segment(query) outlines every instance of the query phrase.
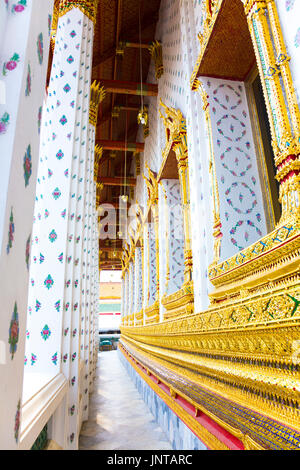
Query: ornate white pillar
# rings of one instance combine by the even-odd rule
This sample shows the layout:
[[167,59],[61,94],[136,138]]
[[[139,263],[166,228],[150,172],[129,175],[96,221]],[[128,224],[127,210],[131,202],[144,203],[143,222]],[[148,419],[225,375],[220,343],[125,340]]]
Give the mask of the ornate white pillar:
[[[67,401],[66,433],[63,448],[77,449],[80,422],[79,371],[86,373],[85,365],[80,364],[80,358],[88,362],[89,352],[83,355],[79,348],[80,344],[86,346],[86,323],[91,320],[85,309],[89,309],[90,295],[90,244],[81,238],[86,234],[85,222],[90,227],[92,222],[84,220],[88,206],[91,219],[94,186],[93,179],[93,152],[89,151],[89,139],[94,131],[89,128],[90,83],[94,26],[97,2],[85,2],[84,7],[81,2],[63,1],[60,8],[52,70],[45,112],[46,141],[41,153],[41,164],[39,168],[37,198],[35,231],[39,234],[33,253],[34,268],[30,273],[33,279],[29,293],[29,304],[32,314],[30,325],[31,340],[28,346],[28,356],[33,353],[33,346],[39,351],[36,356],[35,373],[45,373],[50,377],[62,371],[69,381],[70,385]],[[88,285],[84,286],[82,280],[84,274]],[[86,301],[82,307],[81,299]]]
[[0,337],[0,363],[2,380],[0,382],[0,445],[2,449],[16,450],[19,446],[21,437],[22,397],[27,308],[29,256],[32,237],[31,233],[34,207],[35,187],[39,152],[41,111],[44,98],[50,36],[50,30],[53,1],[40,0],[14,1],[1,1],[0,8],[0,179],[1,184],[0,205],[0,288],[1,292]]

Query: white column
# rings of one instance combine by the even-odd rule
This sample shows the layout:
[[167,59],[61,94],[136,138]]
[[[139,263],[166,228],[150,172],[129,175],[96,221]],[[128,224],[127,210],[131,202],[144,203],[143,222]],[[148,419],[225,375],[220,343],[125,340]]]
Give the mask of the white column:
[[27,307],[29,255],[30,249],[36,178],[39,151],[41,106],[44,98],[50,36],[48,25],[51,20],[53,0],[28,0],[23,3],[17,0],[6,2],[2,1],[0,7],[0,180],[1,187],[0,202],[0,296],[1,300],[0,315],[0,365],[1,369],[0,392],[0,448],[16,450],[20,440],[20,432],[26,327]]
[[90,276],[90,260],[84,267],[84,251],[85,243],[83,237],[87,203],[91,204],[90,193],[90,175],[93,171],[93,153],[89,152],[88,141],[90,133],[89,124],[90,82],[94,25],[92,21],[79,8],[73,8],[59,18],[53,62],[46,109],[45,126],[48,130],[45,145],[42,150],[39,172],[40,187],[37,192],[37,206],[40,210],[41,217],[36,219],[36,230],[39,234],[39,239],[34,248],[33,256],[36,260],[32,274],[34,282],[30,287],[29,303],[32,313],[31,320],[29,324],[31,340],[28,344],[28,358],[33,351],[38,351],[33,371],[39,375],[44,374],[48,378],[55,375],[61,370],[69,380],[70,385],[67,402],[67,416],[64,448],[73,449],[78,448],[80,418],[79,413],[79,393],[80,343],[85,343],[80,336],[82,325],[87,316],[86,309],[82,307],[82,299],[87,292],[87,303],[89,309],[89,284],[82,296],[83,280],[84,273],[88,284]]

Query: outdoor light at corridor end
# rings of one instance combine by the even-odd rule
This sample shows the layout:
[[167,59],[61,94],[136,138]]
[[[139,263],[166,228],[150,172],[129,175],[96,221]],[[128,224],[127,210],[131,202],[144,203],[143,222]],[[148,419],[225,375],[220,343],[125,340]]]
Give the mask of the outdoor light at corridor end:
[[123,202],[127,202],[128,198],[128,196],[126,195],[122,195],[121,198]]

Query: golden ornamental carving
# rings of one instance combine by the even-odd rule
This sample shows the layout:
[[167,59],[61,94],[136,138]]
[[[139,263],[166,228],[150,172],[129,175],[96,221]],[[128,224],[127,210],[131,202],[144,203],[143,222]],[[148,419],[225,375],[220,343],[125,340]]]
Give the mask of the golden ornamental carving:
[[96,79],[92,84],[90,90],[90,101],[89,116],[89,120],[90,124],[96,127],[97,121],[98,108],[100,103],[102,102],[105,96],[105,92],[104,88],[101,86],[99,81],[97,84]]
[[129,357],[127,355],[128,353],[125,348],[121,344],[120,348],[121,352],[126,358],[131,365],[136,371],[155,392],[157,395],[163,399],[170,409],[174,411],[182,420],[196,435],[200,436],[201,440],[211,449],[220,450],[228,450],[228,447],[207,430],[207,429],[187,413],[165,392],[157,385],[161,382],[159,378],[160,377],[156,377],[156,383],[148,377],[146,373],[137,366],[136,361],[134,361]]
[[[298,410],[292,411],[292,399],[281,401],[276,411],[275,399],[275,393],[271,391],[273,386],[268,387],[270,391],[261,392],[255,399],[253,395],[254,389],[248,384],[241,388],[238,383],[233,383],[233,378],[226,380],[220,377],[222,384],[222,397],[215,394],[214,379],[207,369],[204,375],[200,372],[194,373],[187,367],[191,366],[186,361],[184,366],[181,359],[183,354],[179,353],[168,361],[165,356],[157,355],[154,348],[141,350],[133,340],[126,338],[121,340],[121,346],[127,354],[145,369],[150,371],[151,375],[158,378],[157,383],[162,383],[172,391],[173,401],[178,396],[184,398],[195,410],[195,417],[201,411],[242,442],[245,449],[267,449],[272,448],[289,450],[298,448],[300,436],[299,431],[299,422],[297,422]],[[290,407],[289,418],[288,413],[284,412],[279,420],[279,408],[286,409]],[[266,405],[267,397],[270,398],[270,408]],[[242,400],[237,399],[238,394],[244,395]],[[273,416],[265,414],[273,409]],[[180,416],[184,417],[186,413],[182,409]],[[219,367],[221,371],[222,365],[220,360]],[[259,388],[260,375],[257,381]],[[240,368],[237,361],[235,367]],[[231,382],[232,389],[230,390],[229,382]],[[194,362],[194,368],[197,362],[197,358]],[[258,409],[263,402],[263,407]],[[234,376],[234,368],[231,369]],[[254,373],[251,379],[255,378]]]
[[[175,152],[177,161],[179,178],[181,189],[181,200],[183,212],[184,242],[185,265],[184,276],[184,283],[189,283],[192,279],[192,270],[193,266],[191,240],[190,204],[190,189],[188,163],[188,155],[186,131],[186,121],[179,109],[175,109],[167,106],[160,99],[160,104],[163,108],[165,112],[165,117],[159,109],[160,117],[162,118],[165,128],[167,145],[163,152],[163,158],[162,169],[170,152],[171,149]],[[158,180],[160,177],[161,171],[159,173]]]
[[150,206],[153,205],[157,205],[158,199],[158,183],[154,173],[152,171],[148,165],[147,163],[146,165],[145,165],[148,171],[149,177],[147,178],[144,174],[143,177],[144,178],[148,191],[148,203]]
[[[275,0],[242,0],[254,49],[268,114],[277,173],[276,177],[280,183],[280,201],[282,205],[282,211],[281,224],[290,219],[299,217],[300,207],[296,207],[294,203],[298,196],[299,190],[299,181],[297,177],[299,170],[300,138],[300,112],[296,94],[291,75],[290,62],[281,28]],[[193,90],[198,90],[199,84],[198,73],[211,32],[214,27],[218,15],[222,14],[221,8],[223,0],[212,2],[206,2],[205,5],[207,22],[204,23],[204,29],[200,36],[202,47],[191,78],[191,86]],[[288,179],[293,184],[284,184]],[[296,191],[290,187],[297,186]],[[290,212],[290,207],[293,207],[293,213]]]
[[72,9],[75,8],[79,9],[82,13],[86,15],[94,24],[96,23],[96,19],[98,3],[98,0],[60,0],[59,7],[59,16],[63,16],[64,15]]
[[193,282],[191,281],[186,283],[177,291],[169,295],[164,295],[161,300],[162,305],[164,306],[166,310],[164,314],[164,320],[181,316],[194,313],[194,297]]
[[211,267],[217,264],[220,258],[221,248],[221,243],[223,235],[221,231],[222,224],[220,217],[220,206],[218,185],[213,144],[213,137],[212,132],[210,112],[208,96],[201,81],[197,79],[197,89],[199,92],[202,99],[206,122],[209,140],[209,153],[210,151],[209,169],[213,198],[213,211],[214,223],[213,227],[214,247],[214,255]]
[[100,161],[102,157],[103,153],[103,148],[98,145],[95,146],[94,155],[94,181],[98,182],[97,181],[99,168]]
[[205,49],[208,42],[217,18],[219,12],[221,8],[223,0],[205,0],[202,4],[202,14],[204,19],[203,26],[203,30],[198,33],[198,37],[200,44],[200,50],[192,75],[190,81],[190,85],[192,90],[197,90],[197,77],[199,68],[204,55]]
[[164,70],[163,63],[162,44],[158,41],[156,40],[150,45],[149,50],[152,58],[153,58],[155,66],[155,75],[156,79],[160,79],[163,74]]
[[160,116],[163,121],[165,129],[166,135],[166,141],[168,142],[170,141],[174,143],[180,140],[180,135],[186,135],[186,122],[180,110],[175,108],[169,107],[164,104],[160,98],[160,105],[165,109],[166,116],[163,115],[159,108],[159,112]]

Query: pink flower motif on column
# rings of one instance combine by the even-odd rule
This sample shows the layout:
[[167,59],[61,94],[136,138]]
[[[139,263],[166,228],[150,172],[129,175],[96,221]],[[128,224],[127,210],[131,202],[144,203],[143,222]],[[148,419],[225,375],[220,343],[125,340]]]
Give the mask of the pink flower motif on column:
[[29,63],[28,66],[26,81],[25,96],[29,96],[31,92],[31,69]]
[[32,173],[32,164],[31,159],[32,161],[31,152],[31,145],[28,145],[28,146],[25,153],[23,162],[24,176],[25,183],[25,187],[28,186],[30,177]]
[[43,36],[42,32],[38,35],[37,44],[37,51],[39,64],[42,65],[43,61]]
[[19,400],[18,402],[17,409],[15,417],[14,434],[14,436],[17,443],[18,441],[19,436],[20,422],[20,417],[21,401]]
[[9,118],[10,118],[8,113],[6,111],[2,116],[0,120],[0,135],[5,133],[7,129],[7,127],[9,123]]
[[14,309],[12,317],[10,324],[9,333],[9,338],[8,342],[10,345],[10,347],[11,358],[12,360],[17,349],[17,345],[19,338],[19,321],[16,302],[15,301]]
[[7,253],[8,255],[11,248],[12,248],[12,244],[14,240],[14,233],[15,231],[14,222],[12,208],[11,210],[9,226],[8,235]]
[[13,4],[12,6],[12,10],[10,10],[14,13],[19,13],[23,12],[25,8],[27,5],[27,0],[18,0],[20,1],[16,4]]
[[54,365],[57,365],[57,360],[58,358],[57,351],[52,357],[51,359]]
[[54,281],[50,274],[46,277],[46,278],[44,282],[45,287],[49,290],[53,285],[54,283]]
[[49,325],[45,325],[42,330],[41,333],[42,338],[46,341],[50,336],[51,334],[51,332],[48,326]]
[[4,62],[2,70],[2,74],[5,76],[7,73],[7,71],[13,71],[17,66],[18,61],[19,63],[19,55],[16,53],[14,53],[12,57],[6,62]]

